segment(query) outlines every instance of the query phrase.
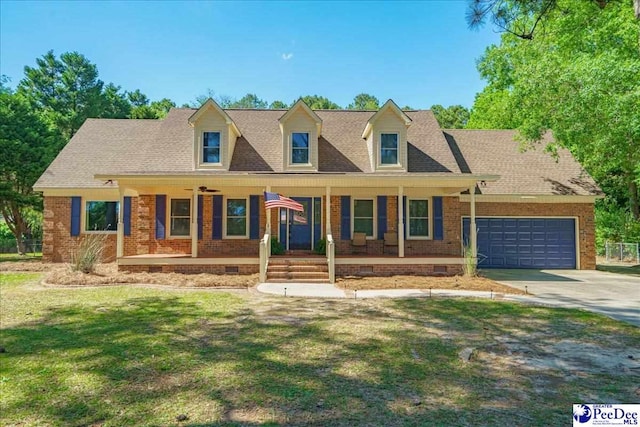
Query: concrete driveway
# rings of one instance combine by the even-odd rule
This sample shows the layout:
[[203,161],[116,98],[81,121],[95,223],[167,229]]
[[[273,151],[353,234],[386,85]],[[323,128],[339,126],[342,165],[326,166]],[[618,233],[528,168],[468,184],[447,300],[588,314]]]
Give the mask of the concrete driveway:
[[513,270],[487,269],[481,271],[484,275],[494,280],[529,292],[535,295],[535,298],[513,296],[508,299],[527,301],[532,301],[554,306],[580,308],[603,314],[612,318],[624,321],[640,327],[640,277],[590,270]]

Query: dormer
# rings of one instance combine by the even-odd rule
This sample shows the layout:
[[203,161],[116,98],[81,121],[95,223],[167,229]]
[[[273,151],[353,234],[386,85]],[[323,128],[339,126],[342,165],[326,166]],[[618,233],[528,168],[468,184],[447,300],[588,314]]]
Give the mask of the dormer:
[[368,121],[361,137],[366,140],[370,158],[372,170],[377,171],[407,171],[407,130],[412,121],[392,100],[388,100]]
[[322,128],[322,121],[318,115],[300,98],[279,120],[282,135],[283,153],[283,166],[285,171],[318,171],[318,139],[321,134]]
[[211,169],[228,170],[235,146],[236,139],[241,136],[241,133],[233,121],[225,111],[213,100],[210,97],[189,119],[189,124],[194,128],[194,161],[195,169]]

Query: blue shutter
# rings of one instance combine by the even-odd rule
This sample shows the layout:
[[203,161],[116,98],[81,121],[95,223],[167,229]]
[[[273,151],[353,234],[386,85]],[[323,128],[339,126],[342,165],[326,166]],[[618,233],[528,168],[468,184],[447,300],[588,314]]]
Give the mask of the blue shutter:
[[441,196],[437,196],[432,198],[433,207],[434,223],[434,233],[433,240],[443,240],[443,201]]
[[350,196],[341,196],[341,240],[351,240],[351,207]]
[[81,218],[81,197],[77,196],[73,196],[71,199],[71,213],[70,236],[80,236]]
[[124,196],[123,215],[123,228],[125,236],[131,236],[131,196]]
[[249,229],[249,239],[259,239],[259,216],[260,212],[259,203],[259,196],[255,195],[250,196],[249,214],[250,212]]
[[198,195],[198,206],[197,213],[198,239],[202,239],[203,237],[203,197],[202,195]]
[[408,208],[407,203],[407,196],[403,196],[402,200],[403,206],[402,230],[403,235],[406,240],[407,230],[407,218],[408,214],[407,212]]
[[384,234],[387,230],[387,196],[377,196],[378,222],[378,234],[377,239],[384,239]]
[[213,195],[213,213],[212,240],[220,240],[222,239],[223,199],[223,195]]
[[166,195],[161,195],[157,194],[156,197],[156,219],[155,223],[156,227],[155,235],[156,239],[161,240],[165,238],[166,209]]

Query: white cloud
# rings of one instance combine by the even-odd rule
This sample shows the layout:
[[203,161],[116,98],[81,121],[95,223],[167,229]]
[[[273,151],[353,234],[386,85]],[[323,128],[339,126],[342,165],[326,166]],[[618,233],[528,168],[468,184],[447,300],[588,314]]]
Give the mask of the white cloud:
[[284,53],[281,55],[283,60],[289,60],[295,55],[292,53]]

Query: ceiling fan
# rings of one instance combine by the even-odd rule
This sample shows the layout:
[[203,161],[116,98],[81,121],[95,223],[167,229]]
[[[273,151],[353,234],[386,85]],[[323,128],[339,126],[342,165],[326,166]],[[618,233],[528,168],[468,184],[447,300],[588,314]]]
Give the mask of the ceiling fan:
[[[220,190],[214,189],[210,189],[205,186],[200,186],[199,188],[198,186],[198,191],[204,193],[215,193],[220,192]],[[183,189],[186,191],[190,191],[193,189]]]

